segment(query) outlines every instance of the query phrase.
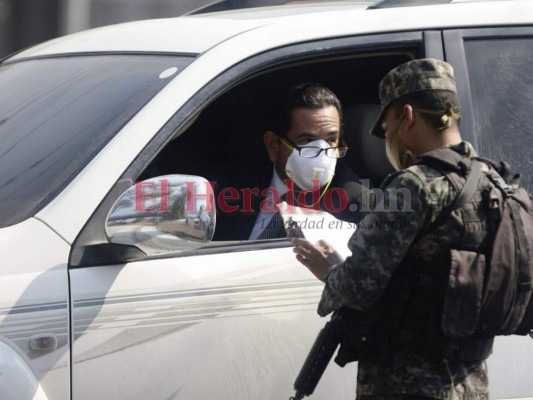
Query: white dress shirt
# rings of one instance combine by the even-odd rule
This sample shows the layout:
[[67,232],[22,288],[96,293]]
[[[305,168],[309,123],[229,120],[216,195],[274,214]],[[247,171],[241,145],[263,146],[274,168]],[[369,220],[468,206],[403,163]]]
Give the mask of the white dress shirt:
[[[258,217],[257,217],[249,238],[249,240],[256,240],[263,231],[268,225],[271,219],[276,212],[277,211],[272,211],[268,212],[260,210]],[[286,185],[279,176],[274,167],[272,179],[269,187],[275,189],[268,192],[265,200],[273,198],[274,196],[273,192],[277,192],[281,198],[286,192]]]

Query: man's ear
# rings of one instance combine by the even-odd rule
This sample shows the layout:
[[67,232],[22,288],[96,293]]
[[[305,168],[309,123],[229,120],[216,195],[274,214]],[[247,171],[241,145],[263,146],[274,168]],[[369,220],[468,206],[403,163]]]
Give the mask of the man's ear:
[[276,162],[278,153],[279,145],[280,145],[278,136],[274,133],[270,131],[268,131],[264,134],[263,139],[264,143],[267,150],[270,161],[274,163]]

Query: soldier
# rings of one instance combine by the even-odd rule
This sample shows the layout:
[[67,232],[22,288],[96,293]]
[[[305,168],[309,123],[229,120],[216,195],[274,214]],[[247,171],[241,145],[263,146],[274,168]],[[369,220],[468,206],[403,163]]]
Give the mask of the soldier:
[[[314,244],[302,239],[293,239],[295,257],[326,285],[317,312],[324,316],[344,306],[368,312],[377,312],[378,319],[369,330],[374,352],[359,359],[357,382],[357,399],[408,399],[427,398],[450,399],[488,399],[488,381],[485,360],[491,350],[493,338],[469,343],[445,338],[440,330],[442,291],[447,285],[447,275],[438,271],[449,271],[451,249],[460,246],[465,227],[459,213],[444,213],[458,195],[458,191],[442,173],[426,165],[415,164],[415,158],[436,149],[448,148],[467,160],[476,154],[469,142],[462,141],[458,126],[460,115],[453,69],[448,63],[434,59],[418,59],[398,66],[385,76],[379,86],[382,111],[371,132],[375,136],[385,139],[387,155],[391,163],[398,171],[387,178],[380,188],[383,196],[380,204],[362,220],[349,243],[352,256],[334,266],[333,248],[324,241]],[[446,216],[444,222],[438,219],[441,214]]]

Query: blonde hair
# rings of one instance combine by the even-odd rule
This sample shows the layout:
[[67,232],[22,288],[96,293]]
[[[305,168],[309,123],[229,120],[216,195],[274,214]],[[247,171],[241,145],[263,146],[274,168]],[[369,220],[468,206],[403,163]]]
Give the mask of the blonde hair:
[[398,114],[401,113],[404,105],[409,104],[413,106],[413,111],[421,113],[423,118],[432,126],[439,131],[443,131],[451,127],[454,122],[459,123],[461,119],[460,109],[456,94],[452,92],[443,90],[427,90],[424,91],[412,93],[395,100],[394,105]]
[[458,122],[461,120],[461,116],[459,112],[459,107],[454,105],[449,101],[447,101],[444,110],[434,110],[417,108],[413,108],[413,111],[425,114],[433,115],[438,117],[437,124],[436,128],[440,131],[450,128],[454,120]]
[[407,147],[400,137],[397,131],[393,134],[385,135],[385,147],[387,158],[395,170],[399,171],[407,168],[414,164],[415,157],[411,151]]

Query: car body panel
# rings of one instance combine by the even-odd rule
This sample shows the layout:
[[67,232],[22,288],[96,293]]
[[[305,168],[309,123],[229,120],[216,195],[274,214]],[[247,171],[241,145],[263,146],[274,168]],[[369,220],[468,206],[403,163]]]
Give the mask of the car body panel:
[[0,337],[0,393],[2,393],[4,398],[42,400],[48,400],[37,378],[29,366],[27,360],[16,351],[16,346],[10,343],[6,343],[4,338]]
[[223,20],[206,20],[190,18],[180,18],[180,23],[176,24],[174,19],[163,19],[132,22],[97,28],[65,36],[34,46],[11,57],[10,61],[53,54],[65,54],[85,52],[140,52],[161,53],[174,52],[194,54],[204,52],[213,46],[230,37],[257,26],[256,22],[243,21],[238,22]]
[[533,382],[531,378],[531,371],[533,371],[533,340],[528,336],[525,337],[513,335],[506,337],[500,336],[495,338],[493,353],[487,361],[489,373],[489,381],[491,392],[491,398],[497,399],[520,398],[533,398]]
[[[70,377],[68,284],[67,261],[70,248],[61,238],[42,222],[33,218],[13,226],[0,230],[0,243],[2,262],[0,272],[0,339],[6,344],[16,346],[16,351],[21,354],[28,364],[26,370],[31,370],[42,387],[33,385],[29,377],[27,384],[34,388],[36,396],[42,389],[49,398],[61,400],[70,398]],[[57,342],[57,348],[49,351],[37,351],[30,349],[29,340],[33,337],[54,337]],[[24,400],[26,398],[2,396],[3,400]]]
[[[315,311],[323,284],[296,263],[290,246],[285,248],[189,257],[182,257],[70,270],[73,295],[73,317],[75,341],[73,348],[73,386],[75,399],[139,399],[154,398],[154,387],[158,388],[156,398],[193,399],[233,398],[270,399],[290,396],[294,379],[316,335],[324,322]],[[355,388],[355,363],[342,370],[332,363],[315,397],[352,398]],[[105,371],[120,371],[110,375]]]

